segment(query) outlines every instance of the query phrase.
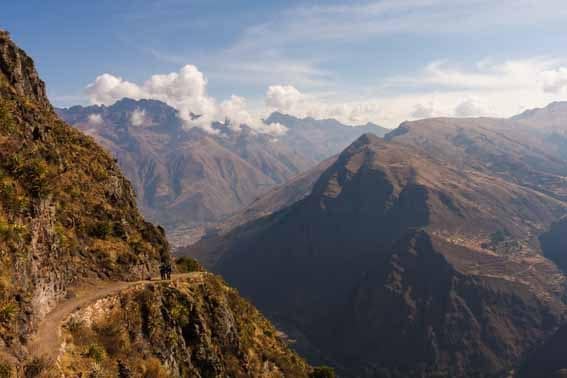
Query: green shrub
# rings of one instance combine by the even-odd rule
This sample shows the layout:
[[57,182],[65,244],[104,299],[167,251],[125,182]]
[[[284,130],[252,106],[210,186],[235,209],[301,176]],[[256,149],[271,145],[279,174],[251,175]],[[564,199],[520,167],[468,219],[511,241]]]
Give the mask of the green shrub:
[[128,236],[125,226],[120,222],[117,222],[113,224],[112,229],[112,235],[123,240],[127,240]]
[[1,220],[0,221],[0,240],[7,240],[11,239],[12,235],[12,228],[8,223]]
[[182,302],[182,303],[174,305],[171,309],[171,314],[172,318],[176,320],[182,328],[189,324],[190,316],[189,305],[185,303]]
[[90,344],[87,349],[86,353],[85,354],[88,358],[92,358],[95,362],[100,362],[104,360],[106,356],[106,353],[105,348],[98,344]]
[[123,327],[122,318],[116,318],[111,321],[93,326],[93,331],[96,333],[98,341],[105,352],[112,356],[122,352],[126,352],[129,348],[129,341],[127,331]]
[[6,323],[13,319],[16,314],[18,310],[18,308],[16,304],[12,303],[8,303],[1,306],[0,307],[0,323]]
[[35,378],[40,376],[44,373],[48,372],[51,368],[53,364],[52,361],[44,357],[35,357],[26,363],[24,367],[24,376],[27,378]]
[[12,376],[12,368],[6,363],[0,362],[0,378],[11,378]]
[[118,374],[118,378],[131,378],[134,376],[131,369],[130,368],[123,360],[118,360],[117,362]]
[[333,368],[326,366],[319,366],[314,368],[313,372],[310,373],[310,378],[335,378],[335,373]]
[[204,270],[200,263],[195,260],[195,259],[188,257],[179,257],[176,261],[176,263],[177,271],[181,273],[195,272],[199,272]]
[[89,236],[94,237],[100,239],[105,239],[112,234],[113,230],[113,226],[110,222],[100,221],[101,222],[96,222],[90,225],[88,229],[88,232]]
[[46,161],[42,159],[36,159],[26,163],[19,167],[19,171],[21,174],[22,182],[27,183],[31,196],[37,198],[49,193],[50,189],[50,176],[51,176],[49,167]]
[[490,235],[490,237],[492,244],[496,245],[503,242],[507,240],[509,235],[505,230],[498,230]]
[[84,322],[81,320],[75,317],[71,317],[69,321],[65,325],[68,330],[74,335],[75,334],[82,330],[84,326]]

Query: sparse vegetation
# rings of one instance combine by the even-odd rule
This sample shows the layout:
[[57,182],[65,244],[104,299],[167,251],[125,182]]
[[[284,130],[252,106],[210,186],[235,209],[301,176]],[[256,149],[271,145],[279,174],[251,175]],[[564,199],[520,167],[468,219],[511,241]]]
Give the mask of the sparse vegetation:
[[181,273],[196,272],[204,271],[204,269],[200,263],[196,260],[190,257],[181,257],[177,258],[175,262],[176,262],[177,271]]
[[[144,221],[136,208],[134,195],[129,183],[122,175],[113,159],[90,138],[62,122],[54,112],[45,96],[43,84],[37,77],[31,60],[10,41],[6,33],[0,31],[0,43],[6,55],[0,55],[0,172],[0,334],[1,344],[12,345],[26,339],[31,328],[27,323],[38,306],[32,306],[36,285],[49,284],[56,290],[64,290],[73,282],[79,281],[85,272],[97,272],[100,276],[127,279],[137,278],[142,274],[152,275],[156,270],[162,255],[169,253],[169,248],[163,234],[152,225]],[[35,374],[40,370],[42,361],[28,361],[27,372]],[[39,269],[29,269],[32,260]]]
[[88,234],[94,238],[105,239],[109,236],[111,235],[112,231],[113,228],[111,223],[106,221],[101,221],[97,222],[93,223],[95,224],[91,224],[88,230]]
[[0,361],[0,378],[11,378],[12,376],[12,368],[7,363],[3,362]]
[[18,306],[14,303],[7,303],[3,305],[0,305],[0,323],[6,323],[12,320],[15,316],[18,310]]
[[88,345],[85,354],[85,356],[92,359],[96,362],[100,363],[104,360],[106,356],[106,352],[103,346],[102,346],[98,344],[95,343]]
[[490,236],[490,240],[493,245],[497,245],[505,241],[509,238],[509,234],[506,231],[502,230],[497,230],[497,231],[491,234]]
[[[202,275],[203,283],[156,284],[130,290],[113,299],[109,299],[106,305],[97,305],[98,316],[89,328],[79,321],[81,312],[66,325],[67,339],[64,372],[70,376],[89,373],[93,361],[97,362],[103,376],[130,376],[152,377],[195,376],[198,371],[203,376],[257,376],[265,364],[272,365],[286,376],[308,377],[308,367],[295,353],[291,352],[268,321],[262,317],[254,307],[239,297],[237,293],[212,275]],[[179,367],[179,371],[169,372],[161,359],[164,355],[173,355]],[[185,347],[191,345],[189,356]]]
[[24,365],[24,374],[25,378],[35,378],[40,377],[44,374],[48,373],[53,367],[53,362],[47,358],[43,357],[34,357]]
[[315,367],[312,373],[310,373],[310,378],[335,378],[335,373],[333,368],[326,366],[317,366],[319,367]]

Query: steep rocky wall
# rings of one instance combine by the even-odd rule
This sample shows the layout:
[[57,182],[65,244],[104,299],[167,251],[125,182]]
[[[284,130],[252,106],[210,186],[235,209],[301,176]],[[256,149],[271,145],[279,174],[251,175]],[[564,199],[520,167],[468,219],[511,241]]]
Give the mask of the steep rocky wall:
[[9,33],[0,29],[0,70],[18,95],[24,97],[28,97],[38,104],[45,108],[51,107],[46,95],[46,90],[44,82],[42,81],[34,67],[32,59],[26,55],[24,51],[11,42]]
[[189,279],[167,284],[163,283],[136,286],[123,292],[119,295],[105,298],[72,314],[64,327],[66,340],[64,353],[59,360],[60,369],[68,376],[88,376],[96,371],[103,376],[120,376],[121,371],[128,371],[134,376],[150,376],[190,377],[307,377],[311,370],[299,357],[289,350],[277,331],[248,303],[239,297],[234,290],[224,285],[219,279],[208,273],[197,273]]
[[30,58],[12,42],[6,32],[0,31],[0,349],[9,349],[19,356],[25,355],[25,345],[36,324],[76,283],[90,279],[111,279],[136,280],[157,274],[160,261],[169,260],[169,248],[163,231],[144,221],[136,208],[134,194],[129,182],[124,178],[113,159],[90,138],[62,122],[54,112],[45,95],[45,86],[39,77]]

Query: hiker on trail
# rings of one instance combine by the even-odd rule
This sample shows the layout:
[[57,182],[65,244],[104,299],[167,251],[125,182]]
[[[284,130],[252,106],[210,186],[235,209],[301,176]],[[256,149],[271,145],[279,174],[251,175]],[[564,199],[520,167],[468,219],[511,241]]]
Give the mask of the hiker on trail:
[[166,278],[166,267],[164,263],[160,264],[160,274],[161,280],[165,280]]
[[166,267],[166,271],[165,269],[166,275],[166,279],[171,280],[172,267],[170,263],[168,263]]

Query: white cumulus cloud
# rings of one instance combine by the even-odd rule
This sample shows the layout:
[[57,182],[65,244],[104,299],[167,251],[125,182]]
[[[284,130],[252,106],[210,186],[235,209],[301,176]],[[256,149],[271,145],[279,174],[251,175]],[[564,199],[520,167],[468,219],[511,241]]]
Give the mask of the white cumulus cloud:
[[288,131],[286,127],[278,123],[266,124],[261,120],[251,115],[247,109],[246,99],[233,95],[230,99],[223,101],[220,105],[220,113],[225,119],[229,121],[229,125],[237,128],[241,125],[246,125],[260,132],[277,136],[285,134]]
[[469,98],[457,105],[455,109],[455,116],[460,117],[471,117],[482,116],[490,113],[486,108],[484,104],[481,103],[481,101],[475,98]]
[[542,74],[543,86],[544,91],[549,93],[556,94],[567,94],[567,67],[560,67],[558,68],[544,71]]
[[[177,109],[180,117],[189,127],[200,127],[212,133],[216,132],[211,126],[212,122],[230,120],[235,129],[245,124],[258,132],[279,135],[284,131],[280,124],[273,127],[263,124],[259,117],[252,115],[246,108],[246,102],[242,97],[234,96],[220,104],[212,97],[207,94],[207,81],[204,75],[194,65],[185,65],[177,72],[153,75],[141,85],[127,81],[119,77],[106,73],[97,77],[95,81],[87,86],[86,91],[91,103],[109,105],[123,98],[160,100]],[[199,114],[200,118],[191,115]],[[133,124],[138,120],[131,119]]]
[[88,115],[87,120],[88,124],[94,126],[100,125],[104,123],[102,116],[99,114],[98,114],[93,113]]
[[420,119],[433,117],[435,112],[433,105],[434,104],[421,104],[421,103],[415,105],[413,110],[410,114],[412,118]]
[[282,112],[294,112],[307,105],[306,102],[305,96],[294,87],[290,85],[273,85],[268,88],[265,101],[267,106]]
[[434,61],[424,66],[421,70],[398,77],[385,78],[378,84],[375,92],[362,99],[356,94],[341,93],[331,96],[321,96],[316,93],[305,93],[290,85],[271,85],[265,95],[265,104],[269,110],[277,110],[299,117],[334,118],[346,124],[354,125],[372,122],[388,127],[395,127],[403,121],[442,116],[471,117],[481,116],[508,117],[519,113],[529,108],[542,107],[551,102],[567,99],[567,62],[550,58],[534,57],[529,59],[498,61],[483,59],[475,64],[464,67],[445,61]]
[[315,95],[303,93],[293,86],[289,85],[273,85],[268,88],[265,98],[265,104],[270,111],[277,111],[299,117],[311,117],[319,119],[326,118],[334,118],[346,124],[352,125],[356,125],[368,122],[369,120],[377,118],[382,112],[380,105],[372,102],[347,102],[335,103],[322,100]]
[[137,99],[142,98],[143,94],[140,88],[135,84],[125,81],[120,77],[119,77],[106,73],[97,77],[95,81],[87,86],[86,91],[92,104],[102,104],[109,105],[122,98],[127,97]]
[[145,110],[136,109],[131,113],[130,120],[131,124],[134,126],[139,126],[143,125],[146,121],[146,117]]

